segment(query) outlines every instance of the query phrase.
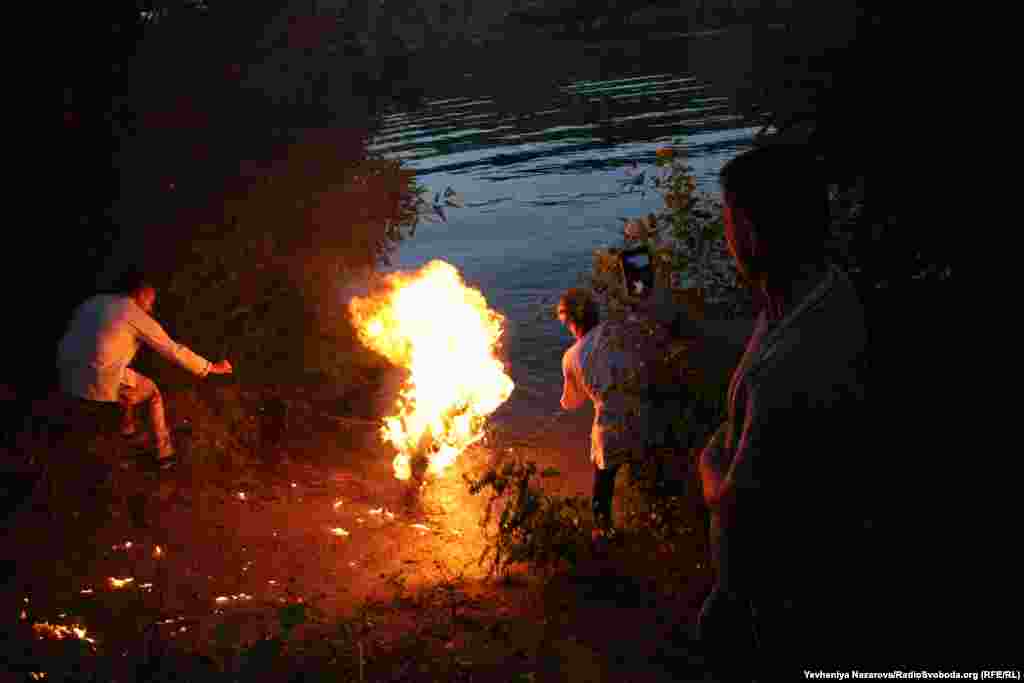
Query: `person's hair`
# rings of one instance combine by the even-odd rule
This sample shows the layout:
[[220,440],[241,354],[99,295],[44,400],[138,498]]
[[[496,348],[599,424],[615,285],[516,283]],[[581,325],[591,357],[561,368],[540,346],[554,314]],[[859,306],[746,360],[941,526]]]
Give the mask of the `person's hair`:
[[597,304],[588,291],[578,288],[569,288],[560,298],[556,310],[556,316],[559,309],[565,309],[567,319],[575,323],[579,328],[581,333],[586,334],[600,323],[600,312]]
[[720,184],[732,209],[744,209],[752,224],[760,252],[754,263],[747,264],[757,276],[778,282],[787,279],[804,265],[820,262],[824,255],[830,217],[828,190],[819,163],[811,151],[803,145],[775,144],[757,148],[739,155],[725,164],[720,172]]
[[114,279],[111,289],[114,293],[124,295],[131,295],[143,289],[152,287],[151,283],[142,271],[135,269],[129,269],[121,273]]

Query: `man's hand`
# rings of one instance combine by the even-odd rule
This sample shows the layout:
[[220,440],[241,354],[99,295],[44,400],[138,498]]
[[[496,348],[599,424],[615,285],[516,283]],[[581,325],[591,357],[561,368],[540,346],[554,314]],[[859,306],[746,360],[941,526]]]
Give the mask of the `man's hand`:
[[727,467],[729,458],[726,448],[726,435],[728,428],[728,422],[723,422],[717,431],[708,441],[705,447],[698,454],[698,470],[709,469],[718,473],[722,474]]
[[728,466],[729,456],[725,442],[725,435],[728,423],[723,423],[705,447],[699,453],[697,466],[702,485],[705,501],[710,505],[718,500],[723,479]]
[[211,365],[209,369],[209,374],[215,374],[219,375],[226,374],[230,374],[233,372],[233,368],[229,361],[225,359]]
[[632,306],[635,312],[663,325],[671,326],[680,314],[685,315],[685,307],[678,304],[673,300],[671,288],[660,286],[657,282],[646,297],[639,297],[628,294],[624,297],[625,301]]

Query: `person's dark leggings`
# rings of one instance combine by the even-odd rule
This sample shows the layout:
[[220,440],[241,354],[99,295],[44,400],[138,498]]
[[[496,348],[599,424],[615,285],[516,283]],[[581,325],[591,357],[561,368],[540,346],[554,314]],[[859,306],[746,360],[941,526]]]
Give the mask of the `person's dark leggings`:
[[612,527],[612,500],[616,475],[621,465],[615,465],[602,470],[595,466],[592,502],[592,506],[596,527],[610,531]]

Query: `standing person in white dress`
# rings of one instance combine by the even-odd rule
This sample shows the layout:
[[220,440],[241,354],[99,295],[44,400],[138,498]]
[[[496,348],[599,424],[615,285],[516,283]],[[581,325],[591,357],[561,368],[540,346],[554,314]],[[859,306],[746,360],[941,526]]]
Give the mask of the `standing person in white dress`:
[[643,453],[649,434],[650,408],[646,400],[650,365],[643,352],[618,325],[601,321],[597,304],[585,290],[574,288],[562,295],[557,306],[557,316],[577,341],[564,353],[562,362],[564,383],[561,405],[564,410],[578,410],[589,399],[594,403],[595,415],[591,435],[590,458],[594,466],[594,480],[592,501],[595,524],[593,539],[599,547],[604,545],[613,531],[612,510],[615,477],[622,464],[632,457]]

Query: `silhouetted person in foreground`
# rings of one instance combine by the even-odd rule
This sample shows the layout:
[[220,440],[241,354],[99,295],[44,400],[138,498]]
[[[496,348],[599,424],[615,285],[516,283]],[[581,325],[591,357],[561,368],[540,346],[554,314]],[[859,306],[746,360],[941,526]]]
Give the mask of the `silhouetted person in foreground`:
[[871,428],[862,418],[864,394],[859,368],[867,340],[863,312],[848,275],[826,261],[825,246],[829,219],[827,193],[814,160],[799,148],[777,146],[755,149],[728,162],[721,171],[727,243],[741,275],[758,297],[762,309],[753,326],[690,320],[677,314],[659,291],[649,310],[664,322],[673,321],[678,335],[702,337],[706,345],[735,343],[746,336],[745,352],[733,373],[727,396],[728,418],[700,454],[698,469],[711,520],[710,543],[716,582],[701,611],[698,632],[720,674],[725,680],[790,679],[804,670],[863,663],[871,646],[864,632],[851,636],[863,577],[857,574],[870,490],[860,488],[862,467],[872,455],[858,448],[858,435]]
[[126,436],[136,435],[135,406],[147,403],[154,436],[158,462],[163,469],[174,464],[174,449],[166,422],[161,394],[153,381],[128,367],[143,342],[168,359],[201,377],[211,374],[227,374],[232,372],[232,365],[226,360],[212,363],[171,339],[157,321],[151,317],[156,297],[155,290],[140,273],[129,273],[121,278],[115,289],[115,294],[98,294],[88,299],[76,309],[66,333],[59,343],[57,358],[61,387],[64,392],[85,400],[121,403],[124,410],[121,432]]

